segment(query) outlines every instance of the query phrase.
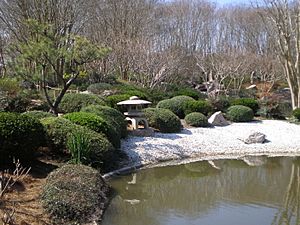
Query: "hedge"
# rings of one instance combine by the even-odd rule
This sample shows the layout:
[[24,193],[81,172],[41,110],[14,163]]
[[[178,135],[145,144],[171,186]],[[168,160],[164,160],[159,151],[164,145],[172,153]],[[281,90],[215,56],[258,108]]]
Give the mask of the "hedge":
[[180,132],[181,128],[181,123],[179,118],[173,113],[169,110],[168,109],[156,108],[146,108],[148,109],[144,109],[145,116],[148,121],[150,127],[152,127],[164,133],[173,133]]
[[89,141],[90,151],[89,157],[85,160],[84,164],[90,165],[97,168],[100,167],[104,169],[110,164],[109,158],[114,151],[114,148],[104,135],[96,132],[85,127],[77,125],[66,119],[59,117],[50,117],[41,119],[41,121],[45,128],[46,132],[47,141],[48,145],[53,152],[57,154],[70,154],[67,148],[67,144],[69,139],[75,134],[79,132],[85,134]]
[[241,105],[246,106],[252,109],[255,114],[257,112],[259,108],[259,104],[257,100],[249,98],[238,98],[240,99],[235,99],[231,101],[230,100],[230,104],[231,106],[236,105]]
[[31,159],[35,157],[35,153],[38,148],[39,147],[44,144],[45,136],[44,130],[42,124],[36,119],[25,115],[13,113],[0,112],[0,116],[0,161],[5,162],[9,162],[13,158],[22,160],[26,160]]
[[114,129],[112,125],[107,122],[106,120],[99,116],[95,114],[86,112],[75,112],[73,113],[69,113],[63,116],[65,118],[78,125],[80,125],[88,128],[99,133],[101,133],[105,134],[108,139],[113,145],[114,147],[119,148],[120,146],[120,134]]
[[50,117],[55,117],[55,115],[51,113],[47,112],[34,110],[35,111],[29,111],[22,114],[35,118],[39,120],[43,118]]
[[201,113],[197,112],[193,112],[193,113],[188,114],[185,118],[186,123],[191,126],[198,127],[208,127],[209,125],[207,117]]
[[190,101],[186,102],[184,110],[184,114],[187,115],[191,113],[196,112],[203,113],[201,114],[207,115],[213,111],[213,109],[211,103],[204,100],[199,100],[197,101]]
[[81,224],[91,222],[96,219],[97,223],[100,220],[103,209],[104,211],[104,206],[107,202],[107,194],[109,190],[109,187],[103,179],[98,171],[89,167],[82,165],[77,165],[67,164],[49,174],[47,178],[45,186],[43,188],[41,198],[43,206],[50,216],[55,224]]
[[170,99],[163,100],[161,101],[157,104],[157,108],[161,108],[170,110],[171,111],[177,115],[180,119],[183,119],[185,116],[184,109],[185,111],[185,105],[190,101],[195,101],[194,99],[188,96],[177,96]]
[[300,120],[300,108],[297,108],[293,110],[293,113],[292,113],[294,117],[298,120]]
[[82,109],[80,108],[90,105],[105,105],[105,103],[102,99],[95,95],[89,94],[72,93],[68,93],[67,95],[66,93],[62,100],[59,107],[61,111],[65,113],[78,112]]
[[254,116],[253,110],[250,108],[246,106],[239,105],[235,105],[228,108],[226,115],[227,118],[234,122],[248,122],[252,120]]
[[121,138],[123,138],[127,136],[127,121],[125,120],[125,116],[119,111],[113,108],[106,106],[91,105],[83,108],[80,110],[83,112],[93,113],[103,118],[108,123],[113,127],[115,128],[116,132],[118,132]]

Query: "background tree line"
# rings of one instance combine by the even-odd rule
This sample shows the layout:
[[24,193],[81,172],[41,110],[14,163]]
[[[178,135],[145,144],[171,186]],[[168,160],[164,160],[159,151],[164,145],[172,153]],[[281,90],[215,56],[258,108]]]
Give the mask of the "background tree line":
[[[43,0],[0,0],[0,76],[8,76],[23,75],[25,79],[38,81],[42,79],[31,79],[34,73],[38,78],[43,71],[38,68],[41,57],[32,55],[20,61],[20,56],[24,55],[24,45],[31,45],[33,40],[37,42],[37,34],[32,26],[28,25],[28,20],[33,20],[40,24],[50,24],[54,49],[60,49],[65,46],[64,56],[57,54],[47,65],[44,72],[48,73],[45,82],[54,86],[61,85],[67,82],[63,76],[71,67],[67,66],[57,74],[55,69],[73,60],[65,58],[73,39],[64,40],[72,35],[83,37],[91,44],[109,49],[109,53],[83,61],[80,70],[86,73],[89,82],[100,82],[112,75],[148,88],[164,88],[165,84],[175,83],[179,84],[185,83],[195,87],[203,82],[214,81],[218,89],[225,91],[233,90],[238,92],[244,83],[253,83],[256,79],[266,84],[266,93],[270,90],[276,81],[287,80],[292,93],[293,107],[299,107],[300,101],[299,83],[300,27],[299,23],[300,7],[298,1],[278,0],[265,0],[261,5],[245,6],[218,7],[215,3],[204,0],[176,0],[170,1],[148,0]],[[42,35],[46,28],[42,28]],[[21,63],[23,68],[19,68]]]

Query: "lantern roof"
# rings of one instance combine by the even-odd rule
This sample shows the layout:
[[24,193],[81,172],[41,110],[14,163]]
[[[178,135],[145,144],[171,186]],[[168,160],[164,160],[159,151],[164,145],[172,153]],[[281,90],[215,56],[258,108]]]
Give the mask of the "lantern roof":
[[152,102],[144,100],[139,99],[139,97],[135,96],[131,96],[129,100],[122,101],[116,104],[119,105],[142,105],[151,104]]

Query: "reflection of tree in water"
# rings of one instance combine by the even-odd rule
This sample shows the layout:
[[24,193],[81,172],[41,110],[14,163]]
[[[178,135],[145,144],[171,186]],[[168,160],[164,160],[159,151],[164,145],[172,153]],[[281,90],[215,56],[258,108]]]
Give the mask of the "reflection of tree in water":
[[300,167],[299,158],[298,160],[294,162],[291,168],[290,180],[284,197],[284,201],[283,205],[276,214],[272,223],[272,225],[296,225],[300,224]]
[[185,177],[193,177],[197,178],[214,175],[215,175],[221,172],[219,170],[215,168],[207,161],[203,161],[201,162],[190,163],[185,165],[184,166],[185,170],[183,170]]

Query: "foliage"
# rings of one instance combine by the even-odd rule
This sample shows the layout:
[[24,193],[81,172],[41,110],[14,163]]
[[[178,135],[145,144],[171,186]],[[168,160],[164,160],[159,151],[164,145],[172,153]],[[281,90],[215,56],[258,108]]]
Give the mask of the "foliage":
[[47,178],[46,183],[42,191],[41,199],[44,207],[56,224],[67,224],[71,222],[74,224],[80,224],[90,222],[93,220],[95,215],[101,216],[97,214],[105,206],[101,205],[106,202],[106,195],[108,191],[108,186],[102,178],[98,171],[89,167],[82,165],[67,164],[52,172]]
[[250,108],[246,106],[239,105],[235,105],[228,108],[226,115],[227,118],[234,122],[248,122],[252,120],[254,116],[253,110]]
[[34,158],[36,150],[43,144],[44,140],[44,130],[42,124],[38,120],[28,116],[14,113],[0,112],[0,145],[1,161],[6,159],[10,160],[13,158],[24,160]]
[[257,113],[259,115],[266,118],[285,119],[286,117],[290,117],[292,114],[292,105],[290,102],[269,98],[270,99],[266,99],[259,102],[260,108]]
[[110,90],[112,87],[112,85],[108,83],[97,83],[93,84],[90,84],[92,85],[88,86],[87,90],[92,93],[95,94],[100,94],[104,91],[106,90]]
[[188,101],[185,106],[184,113],[186,115],[187,115],[193,112],[197,112],[201,113],[205,115],[207,115],[213,111],[212,106],[210,102],[203,100],[199,100],[197,101]]
[[119,148],[120,146],[120,136],[112,126],[106,121],[101,117],[95,114],[86,112],[73,112],[75,113],[71,113],[64,115],[64,119],[65,118],[78,125],[80,125],[86,127],[99,133],[101,133],[105,134],[108,139],[113,145],[114,147]]
[[176,114],[179,118],[183,119],[185,115],[184,112],[186,103],[190,101],[195,101],[194,99],[188,96],[176,96],[172,98],[160,101],[157,105],[157,108],[162,108],[167,109],[171,111]]
[[164,133],[173,133],[180,132],[181,128],[181,124],[180,120],[174,113],[167,109],[159,108],[146,108],[148,109],[144,109],[145,116],[148,121],[150,127],[152,127]]
[[[42,85],[47,102],[54,113],[57,114],[58,107],[66,91],[76,79],[87,75],[85,65],[94,61],[102,58],[108,53],[109,49],[103,48],[92,43],[87,39],[73,33],[71,29],[66,29],[62,32],[55,28],[54,24],[43,23],[33,19],[28,19],[24,24],[30,32],[24,39],[20,40],[11,46],[11,51],[16,51],[20,53],[15,57],[11,61],[10,65],[17,75],[32,81],[38,82]],[[49,91],[47,87],[49,83],[62,86],[61,90],[56,97],[53,99],[49,97]]]
[[190,88],[186,87],[186,88],[179,89],[178,91],[175,91],[173,95],[176,96],[187,96],[191,97],[196,100],[203,98],[205,97],[198,91],[192,88]]
[[69,151],[67,151],[67,144],[69,139],[75,134],[79,133],[84,134],[89,141],[89,145],[90,149],[88,157],[83,163],[97,167],[106,168],[110,163],[108,159],[114,150],[113,146],[111,144],[104,135],[91,130],[85,127],[80,126],[73,123],[66,119],[58,117],[49,117],[41,119],[41,121],[45,128],[47,134],[47,138],[48,146],[56,153],[60,153],[69,154]]
[[112,95],[107,97],[106,100],[107,104],[111,107],[117,109],[118,109],[117,103],[122,101],[127,100],[132,96],[128,94],[115,94],[117,95]]
[[0,92],[3,92],[9,95],[15,95],[20,92],[21,88],[20,87],[19,81],[18,83],[17,79],[5,78],[1,78],[0,81]]
[[86,94],[73,93],[69,93],[65,95],[61,102],[60,107],[61,111],[65,113],[78,112],[82,109],[80,108],[90,105],[105,105],[105,102],[97,96],[96,95]]
[[209,99],[210,104],[211,103],[213,110],[213,111],[217,112],[218,111],[226,112],[226,111],[230,105],[230,104],[229,100],[225,97],[222,96],[216,99],[212,98]]
[[255,114],[258,111],[259,107],[258,101],[254,99],[250,98],[238,98],[240,99],[235,99],[231,101],[230,100],[230,104],[231,106],[236,105],[241,105],[246,106],[252,109]]
[[88,159],[90,150],[89,141],[87,137],[84,133],[80,132],[75,132],[77,133],[73,133],[69,138],[67,142],[67,147],[71,154],[71,162],[76,164],[80,164],[87,160]]
[[293,113],[292,113],[295,118],[299,121],[300,119],[300,108],[297,108],[293,110]]
[[119,134],[119,136],[123,138],[127,136],[127,121],[125,120],[125,116],[119,111],[113,108],[107,106],[91,105],[81,109],[82,113],[83,112],[93,113],[101,117],[115,129]]
[[54,117],[54,114],[48,112],[40,111],[29,111],[22,114],[35,118],[39,120],[43,118],[50,117]]
[[188,125],[196,127],[207,127],[209,125],[207,117],[201,113],[197,112],[192,112],[194,113],[191,113],[185,116],[185,120]]

